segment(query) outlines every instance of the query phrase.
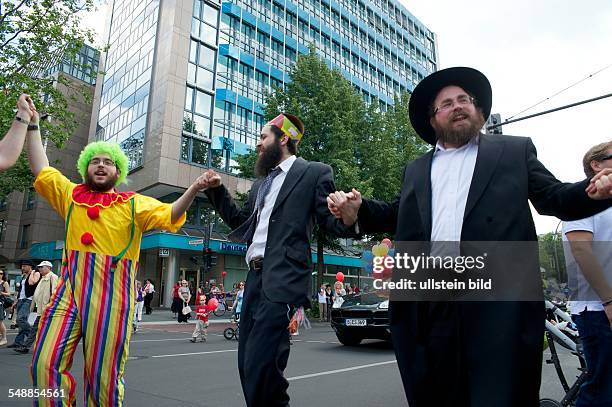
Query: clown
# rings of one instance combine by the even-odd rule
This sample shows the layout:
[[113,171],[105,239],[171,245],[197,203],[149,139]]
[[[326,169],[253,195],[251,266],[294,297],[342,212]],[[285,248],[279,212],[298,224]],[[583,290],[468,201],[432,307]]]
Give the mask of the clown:
[[[76,403],[76,383],[69,371],[79,340],[83,338],[85,391],[86,405],[122,406],[124,391],[124,369],[127,358],[134,308],[134,283],[140,251],[142,232],[156,228],[176,232],[185,221],[185,212],[202,186],[202,177],[198,178],[174,204],[166,204],[134,192],[117,192],[114,187],[125,182],[128,169],[128,159],[116,143],[96,142],[87,145],[80,155],[77,166],[84,183],[78,185],[71,182],[57,170],[50,167],[41,140],[39,130],[28,131],[28,152],[31,170],[36,177],[34,187],[65,221],[66,230],[62,269],[58,286],[40,321],[31,369],[34,386],[43,389],[61,390],[63,399],[39,398],[37,405],[72,405]],[[39,116],[32,103],[32,122],[38,123]]]

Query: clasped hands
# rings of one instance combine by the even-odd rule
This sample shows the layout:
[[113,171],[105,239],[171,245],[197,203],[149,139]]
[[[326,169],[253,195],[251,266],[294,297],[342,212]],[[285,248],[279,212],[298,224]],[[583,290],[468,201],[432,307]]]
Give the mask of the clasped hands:
[[336,191],[336,192],[330,194],[327,198],[328,209],[336,218],[341,219],[346,226],[352,226],[357,222],[358,212],[362,202],[361,192],[353,188],[351,192]]

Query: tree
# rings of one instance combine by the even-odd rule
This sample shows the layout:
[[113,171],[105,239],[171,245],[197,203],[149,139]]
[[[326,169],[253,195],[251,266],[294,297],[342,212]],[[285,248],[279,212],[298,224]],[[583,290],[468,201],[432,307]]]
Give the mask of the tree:
[[[301,118],[305,125],[305,134],[299,145],[298,154],[306,160],[328,163],[334,171],[336,189],[347,191],[355,187],[366,197],[389,200],[396,196],[399,191],[401,170],[405,164],[426,149],[424,143],[419,141],[408,121],[407,108],[408,95],[395,99],[397,105],[384,113],[380,111],[378,100],[367,105],[360,94],[350,82],[345,79],[339,71],[329,69],[325,62],[317,56],[313,47],[308,55],[301,55],[290,72],[291,80],[284,89],[277,88],[266,98],[266,119],[271,119],[281,112],[289,112]],[[315,227],[314,233],[317,244],[317,286],[321,285],[324,267],[323,258],[324,248],[342,252],[342,247],[334,237]],[[241,173],[252,177],[256,157],[255,152],[237,159]]]
[[[93,0],[8,0],[2,2],[2,9],[0,13],[0,91],[2,95],[0,99],[0,134],[5,134],[13,121],[16,101],[23,91],[32,95],[38,110],[49,114],[50,120],[43,125],[45,136],[60,149],[76,128],[77,122],[73,114],[67,110],[69,100],[91,99],[87,91],[61,75],[53,77],[48,75],[49,69],[65,60],[72,60],[86,42],[93,43],[93,32],[80,27],[78,16],[82,13],[93,9]],[[0,196],[4,197],[13,190],[18,189],[24,190],[32,186],[32,176],[22,153],[19,163],[0,179]],[[58,83],[72,91],[70,92],[59,92]]]

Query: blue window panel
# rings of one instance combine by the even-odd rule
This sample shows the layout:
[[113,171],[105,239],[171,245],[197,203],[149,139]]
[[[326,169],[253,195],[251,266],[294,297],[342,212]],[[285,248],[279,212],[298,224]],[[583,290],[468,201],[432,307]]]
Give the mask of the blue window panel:
[[296,14],[298,10],[296,5],[288,1],[286,3],[286,9],[292,13],[292,14]]
[[242,52],[240,54],[241,62],[248,66],[255,67],[255,59],[252,55]]
[[286,46],[287,46],[293,49],[293,50],[297,50],[298,46],[298,44],[296,40],[291,37],[287,36],[285,40],[285,42]]
[[270,70],[270,65],[262,60],[256,59],[255,62],[255,69],[259,71],[268,74]]
[[298,50],[300,54],[307,54],[309,53],[309,49],[306,45],[300,44],[298,45],[300,50]]
[[224,3],[222,6],[222,12],[225,14],[239,18],[240,18],[241,13],[241,9],[236,5],[231,3]]
[[257,21],[255,16],[244,10],[242,10],[242,19],[252,26],[255,27]]
[[287,72],[285,72],[284,75],[284,80],[286,84],[290,83],[291,81],[290,74]]
[[241,95],[238,95],[238,106],[245,108],[249,110],[252,110],[253,106],[253,101],[250,99]]
[[261,104],[262,103],[255,102],[254,108],[254,112],[260,115],[265,116],[265,105]]
[[325,34],[331,38],[332,37],[332,33],[330,28],[326,24],[322,24],[321,27],[321,32]]
[[281,42],[284,42],[284,36],[282,32],[277,29],[273,27],[272,28],[272,37]]
[[318,29],[320,29],[320,25],[321,25],[319,20],[315,17],[314,16],[310,16],[310,25]]
[[223,101],[228,101],[232,103],[235,103],[236,94],[234,91],[227,89],[217,89],[216,92],[216,100]]
[[270,34],[271,30],[271,25],[263,21],[259,20],[258,23],[258,30],[259,30],[267,34]]
[[283,71],[280,70],[274,67],[270,67],[270,75],[281,81],[283,80],[283,75],[284,75]]

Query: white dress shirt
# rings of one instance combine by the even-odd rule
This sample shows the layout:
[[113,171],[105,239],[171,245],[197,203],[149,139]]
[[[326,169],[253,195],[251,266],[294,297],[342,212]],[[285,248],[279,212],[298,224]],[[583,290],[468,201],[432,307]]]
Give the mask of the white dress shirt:
[[277,197],[287,175],[296,159],[296,155],[292,155],[279,164],[282,172],[276,176],[272,182],[270,189],[265,199],[262,211],[258,215],[259,220],[254,233],[252,242],[247,251],[246,258],[247,264],[253,259],[259,257],[263,257],[265,253],[269,223],[271,214],[276,202]]
[[432,225],[431,238],[432,242],[440,241],[459,242],[461,238],[461,234],[466,204],[475,166],[478,150],[479,136],[459,148],[444,148],[440,142],[436,145],[431,168],[432,202]]

